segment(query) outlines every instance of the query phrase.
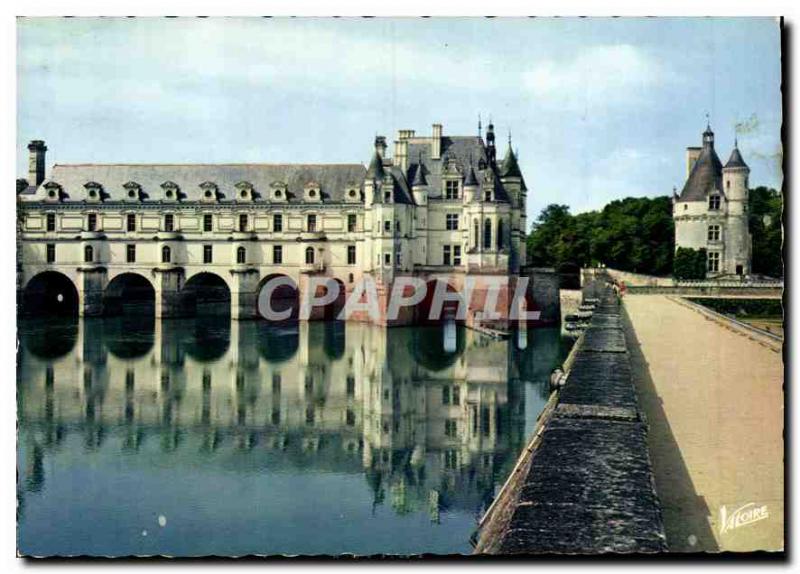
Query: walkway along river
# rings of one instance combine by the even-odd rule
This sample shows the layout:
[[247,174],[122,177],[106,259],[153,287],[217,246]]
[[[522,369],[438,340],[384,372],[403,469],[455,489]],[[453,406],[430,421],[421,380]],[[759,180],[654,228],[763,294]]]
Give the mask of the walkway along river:
[[595,310],[590,326],[579,339],[568,361],[569,372],[565,386],[553,394],[539,421],[539,429],[518,463],[517,468],[482,523],[475,552],[495,554],[638,552],[657,552],[666,550],[666,540],[647,447],[647,425],[639,409],[632,379],[630,359],[622,327],[619,303],[606,291],[601,303]]

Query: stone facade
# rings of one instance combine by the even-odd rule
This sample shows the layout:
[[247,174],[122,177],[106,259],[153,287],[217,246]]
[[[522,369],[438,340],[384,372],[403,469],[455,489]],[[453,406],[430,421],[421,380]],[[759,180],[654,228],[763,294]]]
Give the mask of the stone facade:
[[238,319],[255,318],[257,293],[267,278],[287,275],[301,290],[310,277],[332,277],[349,292],[366,274],[374,278],[384,302],[396,277],[413,276],[428,280],[443,278],[456,289],[468,276],[508,278],[513,286],[525,264],[526,202],[527,189],[510,142],[504,160],[497,161],[493,125],[483,136],[445,136],[441,125],[435,124],[430,136],[417,136],[413,130],[400,130],[390,158],[385,137],[377,136],[368,169],[361,164],[329,165],[267,164],[196,165],[108,164],[55,165],[45,179],[44,142],[32,141],[29,179],[16,182],[22,217],[21,228],[19,286],[23,293],[33,278],[52,271],[67,277],[76,288],[80,315],[103,315],[109,288],[119,276],[135,274],[145,278],[155,289],[157,317],[182,315],[182,292],[195,276],[213,274],[225,282],[231,297],[231,317]]
[[748,222],[748,186],[749,170],[736,145],[727,163],[723,166],[714,149],[714,134],[708,126],[702,137],[702,148],[687,147],[687,181],[681,193],[673,195],[673,217],[675,225],[675,248],[682,247],[707,250],[707,270],[709,278],[727,275],[746,275],[750,273],[752,245]]

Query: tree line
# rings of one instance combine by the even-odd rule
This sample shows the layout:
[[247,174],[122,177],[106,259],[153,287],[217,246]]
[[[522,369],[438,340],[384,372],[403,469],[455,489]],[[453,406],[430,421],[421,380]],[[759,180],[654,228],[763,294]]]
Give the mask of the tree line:
[[[565,273],[573,272],[581,267],[595,266],[601,263],[614,269],[659,276],[669,276],[686,266],[704,273],[704,267],[698,264],[701,256],[704,264],[706,255],[680,253],[675,270],[675,245],[671,198],[666,195],[652,198],[627,198],[613,201],[600,210],[571,215],[568,205],[552,204],[544,208],[533,224],[527,239],[528,262],[533,266],[554,267]],[[783,270],[781,249],[782,233],[781,221],[782,209],[782,195],[773,189],[759,187],[750,191],[749,201],[750,229],[753,236],[753,273],[782,278]]]

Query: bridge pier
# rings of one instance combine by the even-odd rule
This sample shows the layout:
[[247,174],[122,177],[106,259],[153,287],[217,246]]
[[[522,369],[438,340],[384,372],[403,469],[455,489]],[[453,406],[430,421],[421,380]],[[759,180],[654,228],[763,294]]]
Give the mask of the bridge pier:
[[260,276],[257,270],[252,268],[241,270],[232,270],[231,301],[230,317],[234,320],[249,320],[258,318],[257,308],[258,286]]
[[96,267],[92,266],[79,268],[78,273],[78,312],[80,317],[102,316],[104,311],[103,299],[107,282],[107,273],[105,267]]
[[181,292],[181,287],[183,283],[183,270],[179,268],[171,268],[167,269],[156,269],[154,278],[155,302],[155,318],[163,318],[178,317],[184,315],[183,300]]
[[527,268],[523,272],[529,279],[528,291],[540,313],[540,322],[557,324],[561,317],[559,276],[555,269],[551,268]]

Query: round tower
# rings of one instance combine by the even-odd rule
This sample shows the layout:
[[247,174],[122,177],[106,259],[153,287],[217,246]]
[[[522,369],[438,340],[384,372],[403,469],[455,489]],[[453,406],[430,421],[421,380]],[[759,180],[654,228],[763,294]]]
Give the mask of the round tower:
[[376,144],[376,148],[366,173],[365,184],[365,206],[368,207],[374,203],[376,195],[379,191],[380,185],[386,175],[383,166],[383,160],[380,152]]
[[465,178],[463,184],[463,199],[464,203],[471,203],[476,200],[476,195],[479,190],[479,184],[472,165],[470,164]]
[[427,189],[428,184],[425,175],[425,169],[420,156],[420,160],[416,165],[411,185],[412,193],[415,203],[419,206],[426,206],[428,202]]
[[748,182],[750,170],[744,161],[738,148],[738,143],[737,141],[728,161],[722,170],[723,182],[723,189],[726,197],[729,202],[740,202],[742,207],[748,202]]
[[723,235],[725,258],[725,272],[740,275],[750,274],[751,258],[751,238],[748,221],[747,208],[749,198],[748,183],[750,169],[744,161],[738,148],[737,141],[728,161],[722,170],[723,189],[728,202],[728,210]]

